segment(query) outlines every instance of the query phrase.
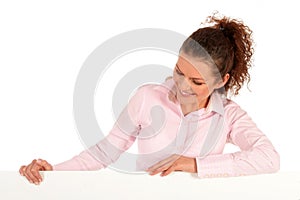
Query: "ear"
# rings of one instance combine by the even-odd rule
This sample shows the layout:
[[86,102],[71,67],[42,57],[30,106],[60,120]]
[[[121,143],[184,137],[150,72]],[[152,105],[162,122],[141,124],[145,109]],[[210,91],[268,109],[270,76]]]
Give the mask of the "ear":
[[220,88],[224,86],[228,81],[230,77],[230,76],[227,72],[227,75],[226,73],[222,80],[222,83],[221,81],[218,85],[217,83],[217,88]]

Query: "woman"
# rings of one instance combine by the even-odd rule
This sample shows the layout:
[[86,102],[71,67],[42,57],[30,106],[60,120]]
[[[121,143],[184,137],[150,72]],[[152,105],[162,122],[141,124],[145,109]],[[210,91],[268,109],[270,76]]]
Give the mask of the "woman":
[[[252,31],[240,21],[225,17],[219,18],[214,15],[207,18],[207,22],[211,25],[199,29],[186,39],[181,48],[172,78],[160,85],[147,85],[140,87],[120,116],[108,136],[101,141],[70,160],[53,166],[43,159],[34,160],[29,165],[20,167],[20,174],[24,176],[32,183],[37,184],[43,180],[38,171],[45,170],[94,170],[103,168],[115,162],[123,152],[127,150],[137,138],[139,150],[137,162],[137,169],[147,171],[151,176],[160,173],[163,177],[174,171],[183,171],[193,173],[197,173],[200,178],[236,176],[275,172],[279,170],[279,156],[270,141],[256,126],[249,116],[234,102],[225,97],[229,93],[237,95],[244,82],[250,79],[248,70],[251,65],[251,59],[253,52],[251,35]],[[234,153],[222,154],[224,145],[229,142],[237,146],[242,150]],[[157,111],[159,115],[153,116],[153,108],[160,108]]]

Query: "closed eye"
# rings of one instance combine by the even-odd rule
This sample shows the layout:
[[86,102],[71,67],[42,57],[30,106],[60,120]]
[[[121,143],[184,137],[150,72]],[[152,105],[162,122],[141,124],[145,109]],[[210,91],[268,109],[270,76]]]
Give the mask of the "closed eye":
[[193,82],[194,84],[199,85],[205,84],[205,83],[194,81]]
[[183,73],[178,70],[178,68],[175,68],[175,70],[177,74],[183,76],[181,75],[185,75]]
[[[185,75],[179,70],[178,66],[177,64],[175,70],[178,75],[183,76]],[[202,85],[206,83],[204,82],[199,82],[192,79],[193,81],[192,80],[193,84],[200,86],[198,85]]]

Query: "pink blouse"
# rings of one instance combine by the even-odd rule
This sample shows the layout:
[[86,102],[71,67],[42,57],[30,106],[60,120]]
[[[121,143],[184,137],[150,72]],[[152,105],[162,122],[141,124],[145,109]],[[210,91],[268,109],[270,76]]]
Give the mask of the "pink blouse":
[[[279,170],[280,162],[278,154],[269,140],[257,127],[245,111],[240,108],[236,103],[231,100],[227,99],[217,91],[213,92],[211,96],[207,107],[190,113],[184,116],[179,103],[170,100],[169,94],[174,87],[174,80],[169,80],[164,83],[159,85],[152,84],[143,86],[139,88],[119,117],[109,134],[95,145],[69,160],[53,166],[54,170],[95,170],[103,168],[109,165],[123,171],[143,171],[165,158],[175,154],[196,158],[198,178],[237,176],[263,173],[272,173]],[[240,151],[233,153],[222,154],[226,143],[231,143],[239,147]],[[138,151],[137,155],[126,152],[136,139],[138,143]],[[135,165],[135,170],[127,166],[131,165]]]

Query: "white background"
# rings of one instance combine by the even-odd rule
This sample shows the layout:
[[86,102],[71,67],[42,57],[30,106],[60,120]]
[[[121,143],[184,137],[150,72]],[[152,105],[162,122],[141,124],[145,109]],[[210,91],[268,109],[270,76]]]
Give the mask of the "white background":
[[[172,30],[187,36],[197,29],[202,21],[215,10],[228,16],[241,19],[253,30],[256,47],[254,66],[251,72],[250,93],[245,86],[239,97],[234,98],[249,114],[257,124],[260,129],[268,136],[281,156],[281,171],[294,171],[300,169],[299,121],[297,116],[300,111],[298,104],[300,98],[297,93],[299,80],[298,70],[299,64],[298,58],[299,36],[298,20],[300,16],[295,1],[263,1],[259,0],[245,1],[212,1],[163,1],[159,0],[145,1],[70,1],[16,1],[12,0],[0,3],[0,159],[0,170],[18,170],[20,165],[29,163],[32,159],[41,157],[55,164],[70,158],[85,149],[77,132],[73,117],[73,93],[75,81],[82,64],[91,52],[103,42],[120,33],[140,28],[162,28]],[[101,103],[96,111],[97,115],[110,116],[109,111],[101,110]],[[105,121],[106,129],[114,123],[111,118]],[[116,76],[111,75],[111,79],[117,81]],[[107,87],[100,92],[105,94]]]

